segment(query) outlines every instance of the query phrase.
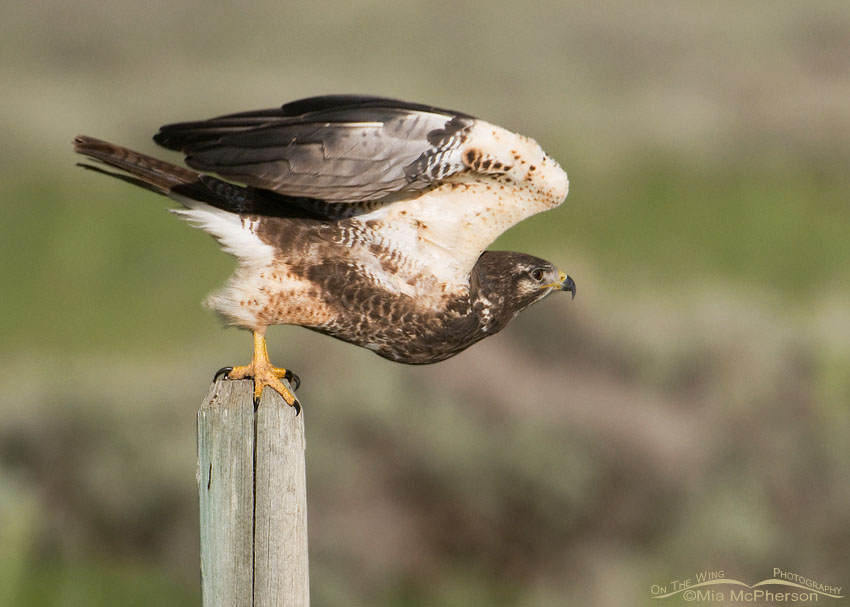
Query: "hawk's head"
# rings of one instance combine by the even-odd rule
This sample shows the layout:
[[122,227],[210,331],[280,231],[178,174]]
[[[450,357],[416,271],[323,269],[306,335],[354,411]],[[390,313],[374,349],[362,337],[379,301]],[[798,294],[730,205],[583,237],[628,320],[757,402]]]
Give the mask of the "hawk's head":
[[472,272],[470,288],[472,296],[488,310],[484,315],[490,319],[488,333],[500,330],[521,311],[555,291],[569,291],[574,298],[576,291],[576,286],[572,278],[545,260],[521,253],[498,251],[486,251],[479,258]]

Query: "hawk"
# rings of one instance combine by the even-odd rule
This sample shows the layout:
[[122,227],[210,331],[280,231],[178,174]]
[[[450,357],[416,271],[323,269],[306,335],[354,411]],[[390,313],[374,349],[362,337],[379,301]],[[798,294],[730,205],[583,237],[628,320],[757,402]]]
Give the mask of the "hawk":
[[299,325],[369,349],[388,359],[409,365],[440,362],[504,328],[519,312],[555,291],[577,291],[573,280],[549,262],[522,253],[485,250],[500,234],[526,217],[561,205],[568,192],[568,175],[534,140],[460,112],[374,96],[330,95],[298,100],[274,109],[231,114],[207,120],[164,125],[153,138],[160,146],[184,153],[188,169],[85,135],[74,139],[75,151],[118,171],[90,165],[81,165],[170,197],[183,206],[173,212],[212,235],[239,262],[228,284],[204,302],[229,324],[253,331],[254,352],[251,364],[224,369],[229,379],[253,378],[255,400],[267,385],[280,393],[289,405],[299,406],[294,393],[281,381],[298,379],[288,370],[270,364],[264,334],[271,324]]

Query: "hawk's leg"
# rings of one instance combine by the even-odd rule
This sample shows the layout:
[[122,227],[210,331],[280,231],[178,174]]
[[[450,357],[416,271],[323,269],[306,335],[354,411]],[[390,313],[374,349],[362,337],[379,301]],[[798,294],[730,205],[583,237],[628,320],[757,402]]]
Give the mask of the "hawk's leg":
[[296,412],[300,412],[300,404],[295,396],[280,380],[285,379],[293,383],[296,390],[300,384],[300,380],[297,375],[286,369],[274,367],[269,360],[266,343],[263,331],[253,331],[254,351],[251,363],[247,365],[222,369],[219,373],[224,372],[228,379],[238,379],[253,378],[254,384],[254,401],[258,403],[264,387],[268,386],[279,393],[284,399],[288,405],[296,407]]

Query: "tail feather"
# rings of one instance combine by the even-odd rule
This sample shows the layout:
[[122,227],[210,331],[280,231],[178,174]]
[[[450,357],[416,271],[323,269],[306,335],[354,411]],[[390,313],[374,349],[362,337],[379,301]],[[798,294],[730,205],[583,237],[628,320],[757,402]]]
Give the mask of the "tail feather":
[[73,141],[74,151],[119,171],[112,171],[99,166],[83,163],[77,163],[83,168],[113,177],[171,198],[188,208],[195,208],[200,202],[231,213],[250,215],[299,218],[324,219],[323,215],[315,208],[315,202],[238,185],[186,168],[101,140],[80,134]]
[[183,204],[186,208],[173,211],[179,216],[210,234],[221,244],[224,251],[234,255],[244,263],[257,265],[268,264],[274,250],[256,235],[256,227],[263,218],[244,214],[255,209],[253,190],[226,182],[104,141],[85,136],[77,136],[74,141],[75,151],[116,170],[112,170],[88,164],[79,164],[84,168],[119,179],[169,197]]
[[85,168],[115,177],[164,195],[171,195],[177,187],[200,184],[201,173],[154,158],[105,141],[83,135],[75,137],[73,144],[76,152],[126,173],[116,173],[97,167],[85,164],[80,164]]

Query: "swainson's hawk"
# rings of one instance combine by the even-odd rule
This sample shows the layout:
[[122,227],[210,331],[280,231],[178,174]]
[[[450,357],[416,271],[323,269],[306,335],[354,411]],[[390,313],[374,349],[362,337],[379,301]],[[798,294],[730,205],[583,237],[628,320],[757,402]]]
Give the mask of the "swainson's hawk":
[[229,378],[253,377],[257,399],[268,384],[294,406],[298,400],[279,379],[293,375],[271,365],[266,350],[264,333],[271,324],[298,324],[363,347],[398,363],[423,364],[444,360],[505,327],[520,311],[554,291],[575,291],[574,280],[548,262],[522,253],[483,250],[504,231],[525,218],[560,205],[568,193],[568,175],[533,140],[462,113],[379,97],[330,95],[299,100],[278,108],[163,126],[153,139],[167,148],[185,153],[190,170],[84,135],[74,139],[75,151],[120,170],[119,174],[84,165],[173,198],[186,208],[173,211],[213,236],[239,262],[228,284],[205,302],[230,324],[254,331],[253,362],[229,371]]

